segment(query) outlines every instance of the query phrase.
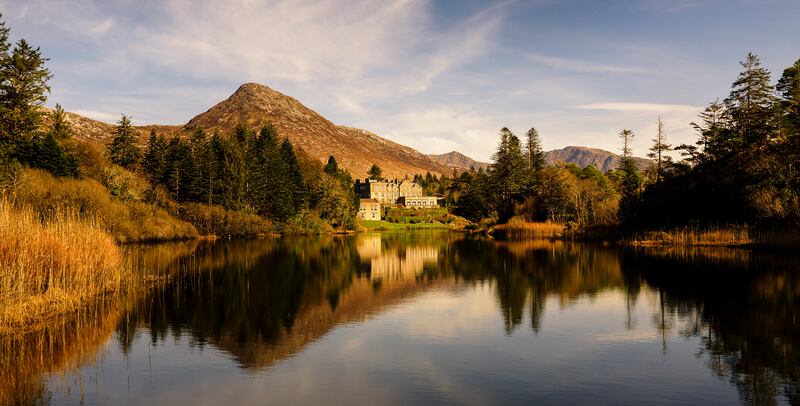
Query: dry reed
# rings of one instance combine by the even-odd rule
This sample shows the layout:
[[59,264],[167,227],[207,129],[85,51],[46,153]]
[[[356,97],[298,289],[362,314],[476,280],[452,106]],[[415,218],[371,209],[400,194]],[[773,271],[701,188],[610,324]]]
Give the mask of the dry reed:
[[94,222],[79,218],[75,213],[61,212],[52,215],[44,222],[40,221],[36,212],[28,207],[16,208],[6,201],[0,199],[0,330],[16,330],[59,315],[76,311],[87,303],[119,288],[123,277],[122,255],[112,236]]
[[527,222],[517,217],[513,217],[508,223],[495,225],[492,229],[492,234],[502,238],[562,238],[565,234],[565,228],[564,224],[547,222]]

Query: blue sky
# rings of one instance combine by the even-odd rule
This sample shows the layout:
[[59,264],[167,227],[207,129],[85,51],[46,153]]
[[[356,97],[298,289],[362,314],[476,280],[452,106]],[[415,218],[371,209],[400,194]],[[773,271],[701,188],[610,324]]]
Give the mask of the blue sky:
[[775,78],[800,55],[800,0],[559,0],[490,2],[470,1],[389,1],[121,0],[0,0],[0,7],[15,39],[22,37],[41,47],[54,75],[50,105],[59,102],[68,110],[113,123],[121,113],[132,115],[136,123],[182,124],[229,95],[243,82],[259,82],[294,97],[336,123],[363,128],[430,154],[457,150],[487,161],[496,144],[499,127],[507,126],[520,135],[533,125],[540,131],[546,150],[576,144],[618,150],[618,131],[628,127],[636,131],[635,153],[644,155],[659,115],[665,120],[671,143],[691,142],[696,138],[688,124],[709,101],[725,97],[740,68],[737,63],[750,51],[758,53]]

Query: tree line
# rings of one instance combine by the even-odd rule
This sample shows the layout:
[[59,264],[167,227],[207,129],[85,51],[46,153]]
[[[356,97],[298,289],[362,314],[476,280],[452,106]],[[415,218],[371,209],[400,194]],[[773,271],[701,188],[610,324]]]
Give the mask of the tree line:
[[732,85],[729,95],[725,99],[712,101],[699,115],[699,122],[691,123],[698,133],[697,143],[680,145],[673,148],[665,142],[662,125],[651,149],[660,153],[672,149],[680,153],[682,158],[679,162],[657,159],[654,168],[657,175],[644,185],[637,185],[624,193],[628,202],[620,208],[624,227],[637,229],[660,228],[690,225],[748,224],[783,227],[797,225],[800,220],[800,115],[800,59],[785,69],[777,82],[773,85],[770,72],[763,67],[757,55],[749,53],[741,63],[742,70]]

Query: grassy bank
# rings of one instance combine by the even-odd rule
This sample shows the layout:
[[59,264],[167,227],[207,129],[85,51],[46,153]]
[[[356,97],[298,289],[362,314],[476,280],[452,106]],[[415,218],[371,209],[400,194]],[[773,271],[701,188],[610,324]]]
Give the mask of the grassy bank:
[[76,213],[68,211],[57,211],[50,214],[45,221],[41,221],[38,212],[29,207],[14,208],[6,200],[0,200],[0,331],[7,329],[18,329],[49,318],[76,311],[86,304],[118,289],[122,283],[123,273],[122,255],[111,234],[105,231],[95,222],[79,217]]
[[462,230],[471,223],[462,217],[456,216],[450,213],[444,208],[414,209],[399,207],[389,207],[384,210],[384,220],[376,221],[361,221],[361,225],[368,231],[391,231],[414,230],[440,229],[447,230]]
[[800,246],[800,231],[785,229],[761,229],[745,225],[726,225],[728,226],[705,227],[688,227],[669,230],[634,233],[622,239],[622,244],[637,246],[745,246],[786,249],[792,249]]

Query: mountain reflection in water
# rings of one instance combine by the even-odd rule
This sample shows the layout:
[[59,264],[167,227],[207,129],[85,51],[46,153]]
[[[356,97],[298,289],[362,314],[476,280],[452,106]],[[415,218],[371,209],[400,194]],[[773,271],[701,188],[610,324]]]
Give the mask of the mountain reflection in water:
[[[197,399],[190,386],[146,384],[145,374],[173,377],[187,373],[219,389],[246,387],[245,377],[263,377],[271,398],[247,398],[245,390],[226,393],[244,402],[294,400],[304,403],[346,403],[355,399],[395,403],[418,402],[514,403],[538,400],[547,402],[682,403],[726,402],[731,394],[745,404],[799,403],[800,275],[797,258],[730,249],[630,249],[544,240],[500,242],[445,233],[420,232],[404,234],[365,234],[352,237],[318,237],[183,243],[129,247],[131,262],[141,278],[160,282],[130,289],[124,296],[37,331],[0,338],[0,403],[65,402],[110,403]],[[135,361],[165,348],[180,354],[180,364],[136,369]],[[382,353],[368,352],[337,358],[341,339],[374,341]],[[277,383],[297,376],[304,377],[311,371],[339,384],[301,389]],[[444,371],[450,383],[433,385],[426,367]],[[116,393],[117,385],[127,373],[127,393]],[[389,377],[379,388],[365,381]],[[697,388],[682,387],[681,379],[699,384]],[[545,381],[555,377],[566,379],[549,386]],[[456,319],[455,310],[464,308],[466,316]],[[643,372],[634,369],[643,364],[654,365]],[[138,386],[130,387],[131,374]]]

